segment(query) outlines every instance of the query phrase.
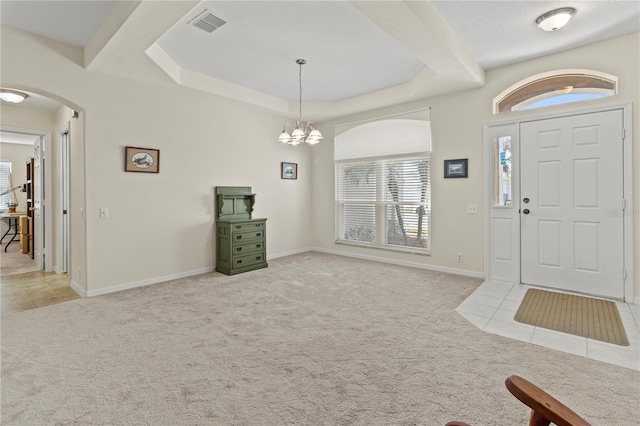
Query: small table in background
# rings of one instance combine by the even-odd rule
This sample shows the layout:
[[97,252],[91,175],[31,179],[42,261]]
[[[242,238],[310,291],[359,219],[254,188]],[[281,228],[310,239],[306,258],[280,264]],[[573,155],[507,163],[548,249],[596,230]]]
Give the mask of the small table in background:
[[[19,218],[25,216],[26,214],[11,213],[9,214],[4,214],[0,215],[0,218],[8,224],[8,229],[0,239],[1,244],[6,236],[11,236],[11,238],[5,246],[4,251],[6,252],[9,245],[17,239],[19,240]],[[14,232],[11,234],[12,227]]]

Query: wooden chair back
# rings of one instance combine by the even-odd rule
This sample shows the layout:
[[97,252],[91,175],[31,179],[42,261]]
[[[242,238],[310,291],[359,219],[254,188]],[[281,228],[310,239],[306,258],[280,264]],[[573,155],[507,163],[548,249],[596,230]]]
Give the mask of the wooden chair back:
[[[508,390],[518,399],[531,409],[529,426],[547,426],[552,423],[558,426],[592,426],[588,422],[555,398],[525,379],[515,375],[511,375],[505,380],[505,384]],[[462,422],[449,422],[444,426],[470,426],[469,424]]]

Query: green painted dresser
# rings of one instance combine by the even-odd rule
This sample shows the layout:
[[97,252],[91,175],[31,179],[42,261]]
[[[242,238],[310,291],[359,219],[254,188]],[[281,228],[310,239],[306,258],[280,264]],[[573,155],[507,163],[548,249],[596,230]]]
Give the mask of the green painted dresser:
[[253,206],[255,202],[255,195],[251,191],[251,187],[216,187],[216,271],[229,275],[237,274],[267,267],[266,254],[266,218],[252,218]]

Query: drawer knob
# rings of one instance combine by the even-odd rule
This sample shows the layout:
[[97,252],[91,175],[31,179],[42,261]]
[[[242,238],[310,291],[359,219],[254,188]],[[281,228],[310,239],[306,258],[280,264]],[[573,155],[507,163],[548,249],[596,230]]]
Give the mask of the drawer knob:
[[261,258],[261,256],[256,256],[256,260],[260,260]]
[[242,249],[242,247],[237,247],[236,249],[239,253]]
[[236,261],[237,264],[241,264],[242,263],[242,259],[240,259]]
[[242,235],[237,235],[236,237],[238,240],[242,238]]

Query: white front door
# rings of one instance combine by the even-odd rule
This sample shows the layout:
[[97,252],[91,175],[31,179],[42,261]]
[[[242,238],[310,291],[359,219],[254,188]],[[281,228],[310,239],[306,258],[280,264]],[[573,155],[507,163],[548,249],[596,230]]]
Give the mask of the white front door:
[[521,219],[521,283],[612,298],[624,298],[624,228],[623,215],[618,214],[623,207],[623,110],[609,111],[522,123],[520,127],[521,142],[520,147],[521,181],[520,201]]

